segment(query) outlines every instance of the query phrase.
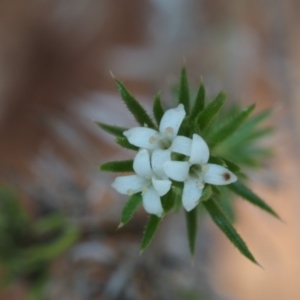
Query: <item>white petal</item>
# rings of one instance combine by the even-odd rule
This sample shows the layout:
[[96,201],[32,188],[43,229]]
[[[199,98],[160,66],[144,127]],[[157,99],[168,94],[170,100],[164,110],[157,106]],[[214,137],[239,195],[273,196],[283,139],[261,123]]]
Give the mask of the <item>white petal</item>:
[[154,214],[158,216],[159,217],[161,217],[163,213],[163,208],[161,202],[161,200],[157,192],[153,187],[149,187],[149,189],[142,195],[143,201],[144,210],[150,214]]
[[184,108],[183,104],[179,104],[178,107],[171,109],[167,110],[164,114],[161,120],[159,128],[160,133],[168,133],[173,136],[176,136],[178,132],[180,126],[186,114]]
[[112,182],[112,187],[122,194],[128,194],[130,195],[141,191],[143,187],[148,186],[150,182],[150,180],[146,180],[145,178],[135,175],[129,175],[127,176],[122,176],[116,177],[113,183]]
[[168,150],[157,149],[153,151],[151,158],[151,162],[152,168],[154,173],[161,178],[165,178],[167,177],[163,168],[163,163],[171,160],[171,152],[172,151]]
[[201,164],[199,165],[206,164],[208,161],[209,157],[210,153],[209,154],[209,149],[206,143],[203,139],[203,138],[196,134],[193,134],[193,138],[192,141],[190,158],[189,160],[191,164]]
[[203,171],[202,175],[203,179],[204,182],[216,185],[226,185],[235,182],[237,179],[236,175],[235,175],[230,171],[226,168],[222,166],[214,164],[208,164],[203,167],[208,170]]
[[163,196],[164,195],[170,190],[172,182],[169,180],[163,180],[157,179],[153,177],[152,178],[152,183],[154,188],[157,192],[159,196]]
[[130,144],[134,145],[141,148],[152,149],[158,148],[157,147],[157,142],[160,136],[158,132],[153,129],[144,127],[135,127],[128,130],[123,133],[127,138]]
[[188,162],[174,161],[166,161],[163,166],[166,174],[168,177],[176,181],[182,182],[186,180],[188,177],[189,170],[189,166],[190,166]]
[[187,210],[185,211],[190,211],[198,205],[203,189],[201,182],[199,185],[199,178],[192,178],[190,177],[184,184],[183,192],[182,197],[182,201],[183,207]]
[[183,136],[176,136],[173,141],[171,147],[171,151],[174,152],[186,155],[186,156],[190,156],[191,152],[191,149],[192,141],[190,138]]
[[150,158],[148,150],[144,149],[140,149],[142,150],[139,150],[134,159],[133,166],[134,171],[140,176],[142,176],[150,178],[153,174],[150,163]]

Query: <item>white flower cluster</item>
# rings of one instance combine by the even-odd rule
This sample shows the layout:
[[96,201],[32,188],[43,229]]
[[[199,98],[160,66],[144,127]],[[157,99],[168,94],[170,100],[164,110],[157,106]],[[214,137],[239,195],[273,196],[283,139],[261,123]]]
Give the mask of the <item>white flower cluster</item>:
[[[182,201],[184,208],[188,211],[192,210],[199,202],[205,183],[217,185],[225,185],[236,181],[237,177],[225,167],[219,165],[207,163],[210,155],[208,146],[204,140],[198,134],[193,134],[192,139],[182,136],[177,135],[182,122],[186,114],[183,105],[179,104],[177,108],[167,110],[162,117],[159,127],[159,132],[153,129],[145,127],[135,127],[123,132],[130,143],[140,148],[134,159],[133,168],[136,174],[132,175],[117,177],[112,184],[112,187],[116,189],[119,193],[131,195],[140,192],[142,193],[143,203],[144,209],[149,213],[161,217],[164,211],[162,206],[160,197],[168,193],[172,185],[172,180],[185,183],[182,194]],[[175,161],[171,160],[171,153],[173,152],[185,155],[187,159],[186,161]]]

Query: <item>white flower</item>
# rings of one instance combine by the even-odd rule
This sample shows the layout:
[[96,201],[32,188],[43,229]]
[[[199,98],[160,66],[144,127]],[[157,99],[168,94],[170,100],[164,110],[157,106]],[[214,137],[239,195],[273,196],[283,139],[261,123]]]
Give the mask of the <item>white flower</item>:
[[135,175],[121,176],[116,178],[112,184],[112,187],[116,189],[119,193],[131,195],[142,191],[143,205],[147,213],[158,215],[157,216],[161,217],[163,213],[163,209],[160,197],[166,194],[171,189],[171,181],[167,179],[162,167],[163,163],[170,160],[170,155],[166,154],[164,150],[157,150],[153,152],[152,161],[153,169],[151,168],[149,152],[145,149],[141,149],[134,158],[133,168],[136,173]]
[[185,144],[181,147],[189,151],[189,161],[166,161],[163,167],[167,176],[175,181],[184,182],[184,187],[182,197],[182,201],[184,208],[188,211],[192,210],[199,202],[205,183],[216,185],[226,185],[234,182],[238,179],[233,173],[223,166],[207,163],[210,155],[208,146],[204,140],[198,135],[194,133],[192,141],[186,140]]
[[179,103],[178,107],[167,110],[164,114],[161,120],[159,127],[159,132],[153,129],[145,127],[135,127],[128,130],[123,133],[131,144],[141,148],[145,148],[149,150],[162,149],[166,150],[167,149],[170,151],[174,149],[174,152],[181,143],[181,139],[186,137],[176,137],[182,122],[186,114],[183,105]]

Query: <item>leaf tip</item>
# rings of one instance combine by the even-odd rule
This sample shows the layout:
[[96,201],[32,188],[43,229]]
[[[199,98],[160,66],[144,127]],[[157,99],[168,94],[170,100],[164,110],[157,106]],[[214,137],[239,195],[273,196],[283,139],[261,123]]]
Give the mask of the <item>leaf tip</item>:
[[114,74],[113,74],[111,70],[109,72],[112,78],[116,81],[117,79]]
[[125,224],[122,222],[118,225],[117,230],[124,226]]

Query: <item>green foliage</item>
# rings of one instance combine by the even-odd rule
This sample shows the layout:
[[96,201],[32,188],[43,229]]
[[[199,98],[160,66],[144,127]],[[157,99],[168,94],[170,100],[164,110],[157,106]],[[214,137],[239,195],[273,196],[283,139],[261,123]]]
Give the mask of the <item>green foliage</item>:
[[186,112],[189,113],[190,107],[190,103],[189,90],[187,74],[186,69],[184,66],[181,71],[180,85],[179,90],[179,103],[183,104]]
[[126,160],[124,161],[116,161],[108,162],[104,164],[99,167],[99,170],[109,172],[133,172],[133,160]]
[[237,131],[237,130],[248,117],[255,107],[255,105],[252,105],[247,108],[242,110],[239,112],[233,117],[227,120],[226,121],[225,123],[220,126],[219,130],[214,133],[207,141],[211,148],[212,148],[217,144],[219,144],[227,138]]
[[97,125],[102,129],[108,133],[113,135],[117,137],[123,137],[123,132],[129,129],[121,127],[105,124],[106,123],[96,122]]
[[204,189],[202,195],[200,199],[200,201],[206,201],[210,198],[212,194],[212,190],[211,185],[207,184]]
[[[209,146],[210,152],[209,163],[220,165],[225,167],[238,176],[239,180],[247,181],[247,176],[243,172],[245,167],[250,168],[257,168],[271,153],[270,149],[260,145],[260,140],[272,133],[273,129],[269,127],[261,127],[262,123],[270,116],[270,110],[264,111],[253,116],[251,114],[256,106],[252,105],[244,109],[236,105],[231,107],[224,107],[227,95],[222,91],[210,102],[206,103],[205,87],[202,79],[195,98],[191,100],[186,68],[182,67],[180,81],[176,96],[185,109],[186,115],[179,129],[179,134],[190,138],[195,134],[202,136]],[[279,218],[276,212],[258,196],[245,185],[238,181],[228,186],[217,186],[209,184],[205,185],[201,198],[199,199],[200,205],[191,211],[186,213],[187,231],[190,251],[193,256],[195,251],[197,227],[197,220],[205,216],[203,212],[207,212],[219,228],[224,232],[227,237],[239,250],[248,259],[257,264],[255,259],[231,223],[235,218],[235,212],[233,204],[234,196],[238,195],[263,210]],[[144,109],[119,80],[116,79],[116,84],[125,103],[140,125],[157,129],[165,112],[161,102],[160,93],[155,96],[153,106],[153,113],[157,126],[153,122],[151,118]],[[173,181],[171,189],[161,200],[165,215],[173,209],[178,212],[182,205],[181,200],[184,183]],[[141,253],[147,248],[152,240],[162,219],[151,214],[145,229],[141,245]],[[140,193],[130,197],[124,207],[119,227],[128,222],[136,211],[142,202],[142,197]],[[116,143],[127,149],[138,151],[139,149],[128,142],[127,138],[123,136],[124,128],[98,123],[102,129],[116,136]],[[101,166],[99,170],[114,172],[132,172],[132,160],[117,162],[110,162]],[[177,153],[172,153],[171,160],[187,161],[188,157]]]
[[133,194],[127,201],[123,208],[121,218],[121,222],[118,227],[119,228],[123,226],[129,221],[131,220],[134,214],[142,203],[142,197],[140,193],[136,193],[138,194]]
[[224,92],[220,92],[218,96],[203,109],[199,114],[197,120],[199,126],[202,131],[208,126],[210,125],[210,124],[216,116],[224,104],[226,100],[227,96]]
[[251,203],[256,206],[269,213],[275,217],[280,219],[280,218],[276,212],[267,204],[259,197],[255,194],[248,188],[239,181],[233,183],[227,187],[229,188],[235,193]]
[[223,232],[227,237],[238,249],[241,253],[251,261],[256,264],[258,264],[256,260],[241,237],[239,235],[219,206],[215,200],[211,199],[210,200],[203,202],[202,203],[214,222]]
[[176,197],[176,188],[172,187],[168,193],[162,197],[161,198],[162,205],[164,210],[164,214],[166,214],[175,206],[176,202],[175,203]]
[[205,87],[203,82],[201,80],[201,82],[196,98],[193,106],[189,117],[191,121],[196,120],[199,113],[204,109],[205,103]]
[[31,285],[31,290],[29,295],[29,299],[42,299],[43,290],[47,282],[49,268],[52,260],[59,256],[75,243],[79,234],[77,227],[69,224],[64,216],[60,214],[50,214],[38,220],[32,220],[27,214],[20,202],[17,195],[9,189],[4,187],[0,187],[0,263],[2,271],[1,285],[4,286],[10,285],[13,281],[20,277],[32,280]]
[[143,238],[141,244],[140,250],[140,254],[146,250],[146,249],[150,244],[155,234],[162,219],[155,215],[151,215],[150,214],[149,219],[144,232],[143,234]]
[[121,96],[123,100],[127,107],[133,115],[138,123],[142,126],[146,125],[151,128],[156,128],[156,127],[151,118],[147,113],[143,107],[141,105],[131,94],[125,87],[118,79],[115,79],[116,84],[119,90]]
[[188,242],[191,255],[194,256],[195,252],[196,241],[197,233],[197,219],[198,215],[197,211],[197,207],[194,208],[194,209],[188,212],[186,212],[186,218],[187,230]]
[[135,151],[139,150],[137,149],[139,148],[129,143],[127,138],[125,137],[117,137],[115,141],[116,141],[117,144],[126,149]]
[[153,106],[153,111],[154,117],[158,125],[159,125],[164,113],[164,110],[162,106],[160,97],[160,93],[159,93],[155,96]]
[[[227,159],[239,166],[255,168],[259,167],[261,162],[268,158],[271,154],[270,150],[259,145],[258,142],[268,133],[269,135],[272,131],[269,127],[265,128],[260,126],[270,115],[270,111],[267,110],[253,116],[249,116],[247,120],[230,136],[226,138],[223,142],[218,141],[213,150],[214,155]],[[219,115],[217,120],[211,125],[206,137],[208,141],[212,135],[219,131],[223,124],[226,124],[231,116],[236,114],[241,110],[236,106],[235,106],[225,110]]]

